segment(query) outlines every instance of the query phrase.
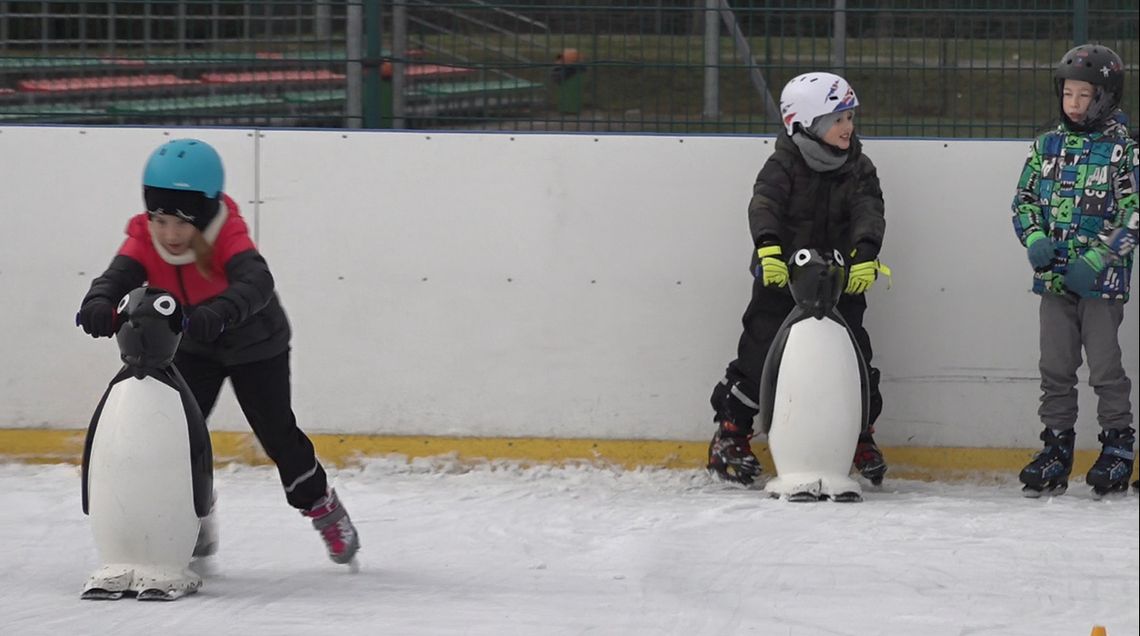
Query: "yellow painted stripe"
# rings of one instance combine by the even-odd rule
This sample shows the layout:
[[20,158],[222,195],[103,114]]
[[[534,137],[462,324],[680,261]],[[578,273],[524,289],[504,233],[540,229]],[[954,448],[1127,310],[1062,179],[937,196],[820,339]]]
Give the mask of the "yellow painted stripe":
[[[487,460],[509,460],[527,464],[595,463],[629,468],[646,467],[677,469],[693,469],[705,467],[708,442],[634,440],[397,436],[310,434],[322,462],[341,467],[356,465],[366,458],[393,455],[415,458],[449,456],[464,462]],[[884,451],[893,478],[956,479],[1015,475],[1033,455],[1033,449],[941,447],[937,448],[887,447]],[[81,461],[85,430],[0,429],[0,457],[28,463],[77,463]],[[231,463],[261,465],[270,463],[251,433],[212,432],[215,463],[222,465]],[[1096,450],[1077,451],[1074,471],[1078,474],[1088,470],[1097,455]],[[766,446],[758,443],[754,447],[764,466],[773,466]]]

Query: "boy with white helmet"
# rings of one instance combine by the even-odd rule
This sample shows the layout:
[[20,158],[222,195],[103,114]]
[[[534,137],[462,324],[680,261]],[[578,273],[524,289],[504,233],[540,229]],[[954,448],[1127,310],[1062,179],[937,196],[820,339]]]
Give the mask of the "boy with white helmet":
[[1045,446],[1019,474],[1027,497],[1064,493],[1072,467],[1078,405],[1076,385],[1083,349],[1089,365],[1089,382],[1098,396],[1098,419],[1102,452],[1085,479],[1098,495],[1125,490],[1133,470],[1135,435],[1130,399],[1131,383],[1123,367],[1118,335],[1129,291],[1140,204],[1138,200],[1138,145],[1129,135],[1126,116],[1119,108],[1124,91],[1124,68],[1120,57],[1108,47],[1090,43],[1068,50],[1053,72],[1061,125],[1035,139],[1023,168],[1012,204],[1013,227],[1034,271],[1033,291],[1041,296],[1039,309],[1041,396],[1038,414],[1044,428],[1040,436]]
[[788,270],[784,258],[802,248],[853,255],[847,286],[837,308],[850,328],[869,367],[869,430],[860,437],[854,464],[871,483],[880,484],[887,467],[872,435],[873,425],[882,409],[878,370],[870,366],[872,351],[862,318],[867,305],[864,295],[877,278],[879,253],[885,229],[884,204],[877,174],[854,132],[854,110],[860,105],[853,89],[840,75],[816,72],[793,77],[781,93],[781,111],[786,128],[777,138],[774,151],[758,174],[749,208],[749,222],[755,249],[751,266],[755,277],[751,301],[743,316],[743,333],[739,341],[737,358],[727,365],[726,376],[714,388],[711,400],[718,429],[710,445],[708,470],[723,479],[749,485],[762,472],[750,445],[753,419],[758,411],[759,388],[765,357],[782,323],[795,305],[787,288]]

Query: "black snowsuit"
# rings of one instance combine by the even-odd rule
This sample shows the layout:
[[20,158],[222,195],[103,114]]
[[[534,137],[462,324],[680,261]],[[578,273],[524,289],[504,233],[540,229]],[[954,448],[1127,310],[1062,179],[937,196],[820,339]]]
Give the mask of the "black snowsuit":
[[[781,133],[776,142],[774,152],[759,172],[749,207],[750,230],[756,247],[779,244],[785,258],[802,248],[814,248],[825,254],[835,249],[847,258],[855,250],[854,263],[875,259],[881,247],[885,228],[883,196],[874,165],[862,151],[861,142],[853,136],[846,163],[833,171],[817,173],[807,165],[799,149],[788,135]],[[761,374],[768,351],[782,323],[795,305],[787,287],[766,287],[758,275],[753,284],[752,298],[742,318],[743,328],[736,359],[728,364],[725,378],[714,387],[711,401],[717,421],[727,420],[748,431],[756,414]],[[862,324],[867,302],[863,294],[852,295],[844,294],[836,307],[853,333],[869,369],[870,408],[869,424],[873,425],[882,409],[878,369],[871,366],[872,352],[869,337]],[[754,248],[752,256],[752,272],[758,272],[759,258]]]

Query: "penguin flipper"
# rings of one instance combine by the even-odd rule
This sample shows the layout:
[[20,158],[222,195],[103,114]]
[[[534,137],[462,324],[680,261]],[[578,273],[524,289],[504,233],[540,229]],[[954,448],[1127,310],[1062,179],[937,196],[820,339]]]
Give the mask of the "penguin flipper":
[[791,327],[797,322],[805,318],[809,315],[797,306],[789,314],[782,324],[776,335],[765,359],[761,376],[758,401],[759,407],[758,415],[761,433],[768,434],[771,428],[780,367]]

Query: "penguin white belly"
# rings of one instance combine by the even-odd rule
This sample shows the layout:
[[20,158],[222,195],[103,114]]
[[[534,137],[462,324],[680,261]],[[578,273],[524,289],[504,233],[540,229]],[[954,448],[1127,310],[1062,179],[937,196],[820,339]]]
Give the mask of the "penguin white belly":
[[862,409],[862,392],[860,378],[860,362],[850,336],[844,326],[832,320],[809,319],[794,323],[790,328],[779,366],[768,444],[778,474],[764,486],[771,495],[858,498],[862,487],[848,476],[861,427]]
[[107,396],[91,444],[88,481],[89,515],[97,548],[104,566],[89,578],[87,590],[103,590],[110,599],[127,592],[137,592],[141,598],[174,598],[198,590],[202,579],[188,569],[199,528],[199,520],[195,512],[187,419],[179,392],[148,375],[141,379],[129,378],[114,385]]

